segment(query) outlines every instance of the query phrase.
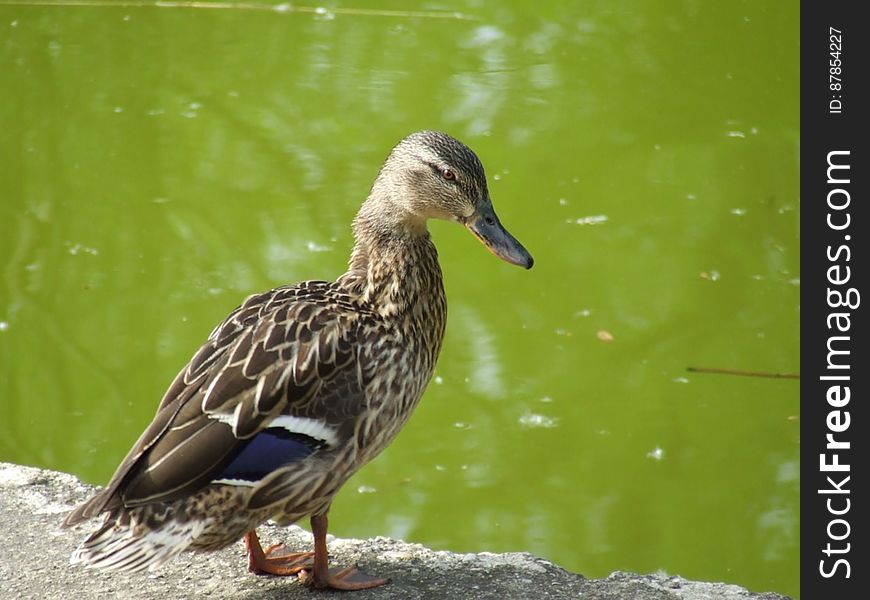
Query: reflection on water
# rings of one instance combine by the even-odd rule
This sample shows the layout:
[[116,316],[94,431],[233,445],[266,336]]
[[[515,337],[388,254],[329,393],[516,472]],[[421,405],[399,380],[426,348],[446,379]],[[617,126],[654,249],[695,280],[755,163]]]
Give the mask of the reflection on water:
[[455,323],[455,329],[464,339],[464,345],[467,351],[468,387],[472,393],[492,398],[499,398],[504,396],[504,387],[501,369],[493,335],[487,330],[485,319],[465,302],[451,312]]
[[[798,556],[798,395],[795,383],[686,373],[690,365],[793,373],[799,367],[798,10],[768,3],[730,3],[462,4],[451,7],[478,20],[348,14],[341,6],[316,15],[275,11],[9,6],[0,1],[0,88],[6,91],[0,134],[0,459],[64,469],[102,484],[152,415],[165,387],[214,325],[248,294],[302,278],[332,279],[344,270],[351,245],[350,223],[392,144],[414,129],[444,128],[469,142],[486,164],[492,196],[503,222],[535,254],[536,266],[527,272],[499,263],[460,227],[433,223],[450,305],[447,337],[434,382],[405,431],[384,455],[357,475],[337,500],[332,521],[339,536],[393,535],[456,551],[531,550],[588,576],[605,576],[615,569],[672,573],[798,595]],[[403,11],[404,4],[387,0],[382,8]]]

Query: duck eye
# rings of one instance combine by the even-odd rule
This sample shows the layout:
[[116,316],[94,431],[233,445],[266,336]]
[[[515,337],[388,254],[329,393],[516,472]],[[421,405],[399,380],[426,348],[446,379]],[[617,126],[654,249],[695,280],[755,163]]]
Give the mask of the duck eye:
[[444,179],[448,181],[454,181],[456,178],[456,174],[452,170],[448,168],[441,169],[441,173]]

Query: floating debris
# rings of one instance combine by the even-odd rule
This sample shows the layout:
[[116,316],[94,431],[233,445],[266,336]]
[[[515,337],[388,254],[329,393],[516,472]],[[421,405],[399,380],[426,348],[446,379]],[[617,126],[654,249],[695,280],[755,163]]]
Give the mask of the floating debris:
[[89,254],[94,256],[98,255],[98,250],[94,248],[82,245],[81,243],[77,243],[68,247],[68,252],[72,255],[77,255],[83,253]]
[[609,332],[605,330],[599,330],[596,334],[597,338],[601,341],[606,342],[610,342],[614,341],[614,336]]
[[311,252],[329,252],[332,248],[324,245],[320,245],[313,241],[307,241],[306,248]]
[[708,271],[710,272],[703,271],[698,274],[703,279],[713,281],[717,281],[721,278],[719,272],[715,270]]
[[595,215],[591,216],[583,217],[580,218],[567,220],[567,223],[571,224],[584,225],[596,225],[601,224],[607,221],[608,217],[605,215]]
[[557,419],[543,415],[534,413],[528,413],[521,416],[518,421],[521,426],[527,428],[553,428],[557,426]]

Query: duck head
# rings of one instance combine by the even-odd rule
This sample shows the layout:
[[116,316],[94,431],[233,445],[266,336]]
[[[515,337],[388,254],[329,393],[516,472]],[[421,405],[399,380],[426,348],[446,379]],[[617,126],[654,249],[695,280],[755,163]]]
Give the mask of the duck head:
[[411,230],[424,230],[427,219],[441,219],[460,223],[476,236],[491,252],[506,262],[529,269],[533,264],[533,257],[502,225],[495,212],[488,191],[484,168],[475,153],[463,143],[444,133],[433,131],[422,131],[411,134],[396,145],[385,162],[373,186],[370,198],[382,198],[388,205],[387,210],[393,211],[393,216]]

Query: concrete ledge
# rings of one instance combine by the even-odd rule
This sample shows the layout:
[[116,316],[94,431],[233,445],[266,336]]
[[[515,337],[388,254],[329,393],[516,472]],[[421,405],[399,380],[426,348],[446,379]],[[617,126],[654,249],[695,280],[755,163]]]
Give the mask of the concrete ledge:
[[[307,589],[292,578],[261,577],[248,573],[242,544],[208,555],[183,555],[155,574],[117,575],[67,566],[70,554],[84,536],[85,530],[59,530],[63,514],[88,495],[91,488],[68,474],[0,463],[0,544],[3,554],[0,564],[0,598],[61,600],[210,598],[223,599],[306,599],[337,595]],[[455,554],[387,538],[367,540],[331,540],[330,553],[337,564],[358,564],[367,573],[393,578],[390,584],[371,590],[342,594],[346,598],[412,600],[554,599],[577,598],[596,600],[782,600],[786,597],[774,593],[756,594],[734,585],[688,581],[679,577],[615,573],[604,579],[593,580],[567,571],[541,558],[525,553],[491,554]],[[264,526],[260,531],[264,543],[283,541],[290,547],[310,548],[312,536],[299,527],[283,528]]]

